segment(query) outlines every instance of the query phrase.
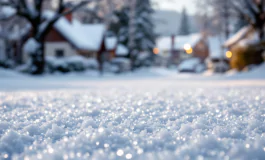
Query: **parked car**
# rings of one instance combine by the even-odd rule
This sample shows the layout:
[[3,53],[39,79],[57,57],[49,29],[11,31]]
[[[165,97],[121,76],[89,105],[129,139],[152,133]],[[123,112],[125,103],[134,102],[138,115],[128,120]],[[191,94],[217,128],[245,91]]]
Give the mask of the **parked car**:
[[203,72],[206,68],[205,64],[198,58],[192,58],[185,60],[180,63],[178,67],[179,72],[184,72],[195,73],[199,73]]

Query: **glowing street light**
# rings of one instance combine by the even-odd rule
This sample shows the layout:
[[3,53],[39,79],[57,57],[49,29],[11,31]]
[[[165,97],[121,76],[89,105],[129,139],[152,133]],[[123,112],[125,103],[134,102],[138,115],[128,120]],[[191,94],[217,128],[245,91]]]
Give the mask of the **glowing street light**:
[[192,54],[193,52],[193,50],[190,44],[185,44],[184,46],[184,50],[185,50],[187,54]]
[[192,54],[193,53],[193,49],[191,48],[188,50],[186,50],[187,55],[188,54]]
[[154,54],[159,54],[159,48],[154,48],[153,51]]
[[233,54],[231,51],[227,51],[226,53],[226,57],[229,59],[232,58]]

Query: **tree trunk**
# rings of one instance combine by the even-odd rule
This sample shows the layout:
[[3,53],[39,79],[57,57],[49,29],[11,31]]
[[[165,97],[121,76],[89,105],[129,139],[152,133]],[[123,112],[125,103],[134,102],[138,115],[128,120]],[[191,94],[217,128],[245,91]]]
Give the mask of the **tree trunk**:
[[225,38],[228,39],[230,34],[229,22],[230,14],[229,16],[230,12],[229,14],[229,8],[228,1],[225,1],[224,12],[225,27]]
[[98,54],[97,52],[97,59],[99,66],[98,65],[99,69],[98,67],[99,71],[100,75],[101,75],[105,74],[103,72],[103,52],[101,51],[100,50]]
[[45,50],[44,41],[40,40],[42,41],[36,41],[38,42],[40,46],[39,47],[36,51],[37,52],[32,55],[32,64],[31,73],[35,75],[39,75],[44,73],[45,69],[45,56],[44,54]]
[[134,52],[136,51],[133,50],[131,51],[130,52],[129,56],[131,63],[131,71],[134,72],[136,68],[136,62],[137,56]]
[[263,27],[259,30],[259,40],[262,41],[263,41],[264,36],[264,32]]

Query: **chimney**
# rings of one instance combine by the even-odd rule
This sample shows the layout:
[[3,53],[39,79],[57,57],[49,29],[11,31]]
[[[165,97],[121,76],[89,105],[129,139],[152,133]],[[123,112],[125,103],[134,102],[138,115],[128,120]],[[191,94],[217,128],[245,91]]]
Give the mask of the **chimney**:
[[[72,23],[73,17],[73,13],[72,12],[70,13],[65,15],[65,18],[70,22],[68,23]],[[70,2],[68,3],[66,3],[65,6],[64,12],[66,12],[70,10],[72,6],[72,3]]]
[[[70,14],[65,15],[65,18],[70,22],[68,23],[72,23],[73,17],[72,13],[68,13]],[[68,10],[67,8],[66,11]]]

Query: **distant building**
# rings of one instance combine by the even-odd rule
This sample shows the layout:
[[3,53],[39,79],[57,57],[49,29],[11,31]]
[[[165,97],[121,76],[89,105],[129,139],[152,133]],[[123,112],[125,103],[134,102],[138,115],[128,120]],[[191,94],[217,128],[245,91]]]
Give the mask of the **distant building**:
[[[72,14],[69,14],[60,18],[54,25],[54,26],[47,35],[45,39],[45,56],[50,56],[59,58],[62,57],[68,57],[72,56],[79,55],[89,58],[103,58],[102,60],[107,61],[105,60],[110,60],[114,57],[121,55],[129,54],[127,48],[118,44],[118,41],[116,37],[105,37],[106,30],[104,24],[84,24],[77,20],[73,18]],[[43,16],[47,19],[53,17],[54,13],[53,11],[45,11]],[[27,53],[24,53],[24,62],[29,58]],[[126,49],[120,49],[124,47]]]
[[230,50],[234,47],[239,46],[245,46],[254,42],[254,43],[258,41],[258,34],[253,27],[249,26],[245,26],[236,33],[233,35],[228,39],[224,42],[223,46],[229,50]]
[[[97,53],[105,51],[104,40],[105,26],[102,24],[83,24],[73,18],[72,14],[69,14],[59,19],[51,30],[46,37],[45,42],[45,55],[50,56],[60,57],[64,56],[81,55],[85,57],[96,57]],[[47,18],[53,17],[54,13],[51,11],[46,11],[44,14],[46,19]]]
[[230,64],[232,68],[235,68],[241,70],[250,65],[255,64],[259,64],[263,62],[263,58],[262,55],[265,51],[261,48],[264,48],[264,43],[260,40],[258,31],[250,25],[247,25],[241,29],[227,40],[224,42],[223,47],[227,48],[226,57],[230,59]]
[[170,37],[162,37],[158,38],[156,43],[157,45],[157,49],[159,50],[159,54],[170,58],[171,62],[175,64],[178,64],[182,61],[189,58],[194,57],[200,58],[202,61],[206,59],[209,55],[209,51],[207,41],[205,37],[200,34],[190,34],[192,35],[182,36],[174,36],[174,35]]

